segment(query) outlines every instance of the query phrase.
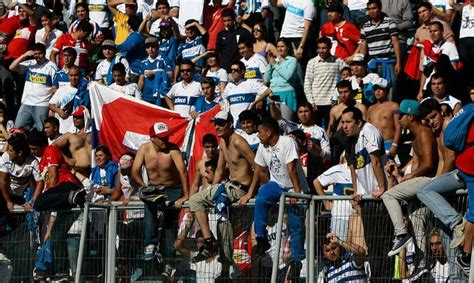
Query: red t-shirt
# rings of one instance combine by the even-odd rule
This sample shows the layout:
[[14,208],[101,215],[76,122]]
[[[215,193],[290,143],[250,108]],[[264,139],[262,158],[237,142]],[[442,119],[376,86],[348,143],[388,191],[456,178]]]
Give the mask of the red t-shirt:
[[17,29],[15,34],[12,40],[8,44],[6,51],[7,55],[6,54],[5,59],[12,59],[10,58],[16,59],[29,50],[29,45],[34,41],[35,35],[37,28],[29,24],[27,26],[21,27]]
[[[474,176],[474,143],[474,129],[474,123],[471,122],[471,124],[466,142],[467,149],[466,147],[456,158],[455,163],[458,169],[467,174],[472,175]],[[472,145],[469,146],[470,142]]]
[[209,38],[208,41],[207,50],[211,50],[216,48],[216,44],[218,33],[224,29],[224,25],[222,19],[221,12],[228,6],[212,6],[206,5],[205,8],[204,17],[205,26],[208,31]]
[[337,57],[343,59],[353,54],[357,48],[360,38],[360,30],[353,24],[349,22],[345,21],[343,24],[337,27],[332,22],[328,22],[322,26],[321,31],[321,36],[330,37],[333,41],[333,48],[332,53]]
[[9,36],[13,36],[18,28],[20,28],[21,24],[21,20],[20,20],[19,16],[12,16],[14,17],[0,19],[0,32],[2,32],[8,35]]
[[87,40],[78,40],[73,37],[72,33],[67,33],[58,38],[54,46],[53,50],[59,52],[59,67],[62,68],[63,66],[63,55],[62,50],[67,47],[73,47],[77,52],[77,57],[75,63],[79,67],[87,70],[88,68],[89,57],[92,48],[91,43]]
[[[40,172],[45,173],[49,167],[54,166],[58,167],[58,184],[65,183],[63,182],[68,182],[76,184],[80,184],[80,183],[71,172],[60,150],[57,146],[52,145],[45,148],[39,167],[40,167]],[[47,174],[42,174],[46,180],[46,189],[49,189],[50,187]]]

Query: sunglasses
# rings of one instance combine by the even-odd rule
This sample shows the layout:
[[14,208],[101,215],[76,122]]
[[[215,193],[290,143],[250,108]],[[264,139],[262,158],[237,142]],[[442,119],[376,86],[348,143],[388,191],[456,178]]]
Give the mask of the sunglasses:
[[193,70],[189,69],[181,69],[180,72],[182,73],[186,73],[184,72],[189,73]]
[[236,68],[231,68],[231,72],[240,72],[240,69]]
[[260,29],[254,29],[253,32],[262,32],[262,30]]

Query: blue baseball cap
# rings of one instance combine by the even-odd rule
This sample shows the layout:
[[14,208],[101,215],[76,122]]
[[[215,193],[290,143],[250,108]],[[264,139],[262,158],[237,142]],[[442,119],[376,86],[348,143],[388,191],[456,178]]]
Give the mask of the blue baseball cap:
[[419,106],[419,102],[416,100],[406,99],[401,102],[399,109],[394,111],[397,114],[405,114],[419,116],[419,112],[418,110]]

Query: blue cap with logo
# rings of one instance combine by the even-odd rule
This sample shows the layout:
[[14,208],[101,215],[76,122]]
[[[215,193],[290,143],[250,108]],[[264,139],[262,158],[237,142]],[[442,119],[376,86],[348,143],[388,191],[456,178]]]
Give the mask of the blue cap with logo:
[[397,114],[405,114],[419,116],[419,112],[418,110],[419,106],[419,102],[416,100],[406,99],[401,102],[399,109],[394,112]]

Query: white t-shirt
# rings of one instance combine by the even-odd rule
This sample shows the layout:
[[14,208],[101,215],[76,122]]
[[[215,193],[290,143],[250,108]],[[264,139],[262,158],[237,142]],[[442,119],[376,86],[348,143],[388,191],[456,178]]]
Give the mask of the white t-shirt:
[[44,27],[36,31],[35,38],[35,43],[41,43],[45,45],[46,49],[46,58],[50,58],[50,55],[57,40],[62,34],[63,36],[63,32],[57,29],[53,29],[51,33],[45,43],[43,40],[45,33],[45,29]]
[[454,97],[449,95],[447,95],[444,97],[445,98],[437,101],[441,104],[446,104],[450,106],[453,111],[456,106],[456,105],[461,104],[461,101]]
[[258,147],[260,143],[260,139],[258,137],[258,133],[247,134],[244,130],[240,129],[235,129],[235,132],[244,138],[247,142],[252,150],[255,151]]
[[23,94],[21,101],[22,104],[33,106],[48,106],[49,101],[51,97],[50,91],[57,68],[55,64],[48,60],[47,60],[41,65],[37,64],[36,60],[32,59],[20,63],[19,68],[19,73],[22,74],[26,72],[24,89]]
[[116,55],[112,60],[112,61],[109,61],[105,59],[103,60],[97,65],[96,70],[94,77],[94,80],[98,81],[99,80],[106,77],[111,67],[112,62],[115,64],[120,62],[124,65],[126,74],[126,78],[130,78],[130,69],[129,64],[126,58],[120,55]]
[[203,16],[205,0],[169,0],[170,6],[172,8],[179,8],[179,13],[178,24],[180,29],[180,33],[184,36],[185,34],[184,30],[185,22],[190,19],[198,20],[201,25],[203,22]]
[[[290,178],[287,165],[295,160],[296,160],[296,166],[298,172],[298,175],[302,192],[307,191],[307,183],[303,173],[299,159],[296,142],[291,138],[287,136],[280,136],[278,142],[272,147],[270,146],[266,147],[262,144],[259,145],[255,158],[255,162],[260,166],[267,167],[270,173],[270,180],[276,182],[280,187],[293,190],[293,185]],[[300,178],[302,174],[303,178]]]
[[362,186],[358,187],[357,194],[360,195],[370,195],[379,185],[375,176],[371,161],[370,154],[379,151],[379,155],[385,155],[383,136],[377,128],[366,121],[360,132],[355,148],[356,161],[355,168],[358,179]]
[[250,59],[241,58],[241,60],[240,61],[244,63],[246,68],[246,71],[244,75],[245,79],[254,79],[263,80],[264,75],[268,64],[266,58],[259,54],[256,53],[249,58]]
[[309,0],[283,0],[283,5],[286,9],[286,11],[280,37],[291,38],[302,38],[304,31],[304,20],[312,21],[315,14],[314,4]]
[[462,9],[461,18],[462,16],[462,22],[461,24],[459,38],[462,39],[460,38],[474,37],[474,7],[468,4],[469,5],[465,5]]
[[30,176],[36,181],[42,180],[39,170],[39,164],[36,158],[32,154],[26,159],[25,164],[19,165],[11,161],[9,155],[5,151],[0,159],[0,172],[7,173],[10,178],[10,194],[17,196],[23,196],[25,190],[29,185]]
[[368,0],[348,0],[348,5],[347,5],[350,11],[355,10],[362,10],[367,8],[367,4]]
[[449,262],[448,260],[445,264],[441,264],[437,259],[435,266],[430,270],[432,278],[433,278],[435,283],[443,283],[448,282],[449,274]]
[[109,87],[113,89],[121,92],[127,95],[132,96],[138,99],[141,99],[142,95],[136,83],[130,83],[123,86],[119,86],[115,81],[114,83],[109,86]]
[[[72,87],[69,83],[68,85],[60,86],[50,100],[49,104],[52,104],[61,109],[67,108],[68,104],[73,103],[73,100],[78,90],[79,89]],[[59,121],[60,125],[59,129],[60,135],[68,132],[74,133],[73,117],[71,115],[65,119],[61,118],[56,112],[55,116]]]
[[99,27],[104,28],[109,28],[110,24],[111,14],[108,8],[106,0],[88,0],[89,14],[89,18],[99,25]]
[[[434,43],[432,49],[435,53],[440,54],[444,54],[448,56],[450,60],[450,62],[458,62],[459,60],[459,55],[456,47],[454,43],[445,41],[442,45],[436,45]],[[423,66],[425,66],[429,64],[429,63],[433,63],[435,62],[428,57],[429,56],[424,56]]]
[[[267,226],[267,237],[270,247],[267,251],[269,258],[263,258],[263,265],[268,267],[272,267],[273,260],[276,250],[277,225],[276,224],[273,226]],[[286,265],[283,261],[284,248],[288,241],[289,236],[289,232],[286,224],[283,223],[281,234],[280,256],[278,257],[279,261],[279,269],[283,269]],[[268,261],[265,259],[270,259]]]
[[450,4],[449,5],[449,0],[431,0],[429,1],[432,5],[434,5],[432,6],[441,12],[446,13],[448,10],[452,10],[452,8]]
[[220,89],[220,83],[223,82],[227,83],[228,81],[228,75],[225,69],[221,68],[215,72],[210,70],[209,69],[205,75],[205,77],[208,77],[213,78],[214,81],[216,86],[216,94],[219,95],[223,90]]
[[202,95],[201,86],[199,82],[193,81],[185,86],[183,81],[174,84],[170,90],[166,95],[169,98],[174,102],[174,111],[180,113],[181,116],[188,117],[192,106],[194,105],[198,97]]
[[321,154],[320,154],[323,159],[327,159],[329,160],[331,156],[331,151],[328,137],[326,131],[322,128],[315,124],[313,126],[307,127],[306,127],[301,124],[299,126],[300,130],[301,129],[306,133],[310,134],[311,138],[315,139],[320,142],[321,150]]
[[264,93],[268,88],[263,84],[255,80],[243,80],[236,84],[235,82],[229,82],[226,87],[223,94],[223,98],[229,101],[230,111],[233,117],[235,126],[237,123],[239,114],[243,111],[248,109],[251,103],[255,101],[256,97]]

